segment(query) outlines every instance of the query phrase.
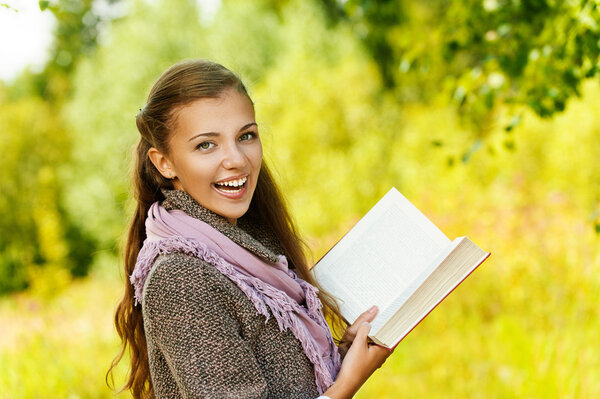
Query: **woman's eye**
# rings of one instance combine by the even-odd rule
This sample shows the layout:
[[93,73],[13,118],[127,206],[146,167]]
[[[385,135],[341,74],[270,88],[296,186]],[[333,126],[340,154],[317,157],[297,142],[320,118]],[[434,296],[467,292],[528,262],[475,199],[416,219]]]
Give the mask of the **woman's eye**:
[[241,141],[249,140],[254,137],[255,137],[255,133],[251,132],[247,132],[243,134],[242,134],[239,139]]
[[201,142],[197,147],[198,149],[207,150],[213,147],[214,145],[213,143],[209,142]]

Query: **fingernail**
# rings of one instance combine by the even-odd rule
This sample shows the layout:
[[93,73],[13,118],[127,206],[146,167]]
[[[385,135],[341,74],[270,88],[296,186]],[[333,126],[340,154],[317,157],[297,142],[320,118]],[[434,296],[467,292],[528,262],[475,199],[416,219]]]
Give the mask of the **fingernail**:
[[376,313],[377,309],[377,306],[375,305],[373,306],[369,309],[369,312],[373,314]]

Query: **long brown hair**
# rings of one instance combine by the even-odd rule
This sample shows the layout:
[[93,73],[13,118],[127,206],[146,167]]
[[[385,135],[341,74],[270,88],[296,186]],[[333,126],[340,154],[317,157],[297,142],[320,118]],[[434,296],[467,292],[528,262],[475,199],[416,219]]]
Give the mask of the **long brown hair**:
[[[148,150],[153,147],[166,154],[169,150],[169,139],[176,118],[175,114],[179,108],[201,98],[217,98],[226,89],[232,88],[250,98],[245,87],[238,76],[219,64],[205,60],[191,60],[175,64],[161,75],[150,91],[146,104],[136,116],[136,124],[141,136],[135,151],[133,178],[134,197],[136,201],[136,207],[131,219],[123,255],[125,276],[131,276],[139,252],[146,237],[144,223],[151,204],[164,199],[161,189],[174,189],[172,181],[162,176],[148,158]],[[290,265],[301,278],[315,286],[305,255],[305,246],[298,233],[282,196],[268,167],[263,160],[256,188],[247,215],[271,229],[282,247]],[[115,327],[121,339],[121,350],[112,362],[107,374],[107,382],[112,379],[114,369],[129,349],[130,367],[126,383],[121,390],[130,390],[134,398],[155,397],[151,379],[141,305],[134,305],[134,288],[126,278],[124,295],[115,312]],[[324,306],[324,314],[333,324],[337,337],[345,326],[335,301],[320,289],[319,296]]]

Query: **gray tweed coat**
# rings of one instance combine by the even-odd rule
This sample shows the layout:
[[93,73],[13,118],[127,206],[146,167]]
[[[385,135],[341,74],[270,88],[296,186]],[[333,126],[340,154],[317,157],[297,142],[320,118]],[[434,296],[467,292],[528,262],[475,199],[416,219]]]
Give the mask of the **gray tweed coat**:
[[[179,252],[158,256],[146,280],[142,303],[144,326],[146,336],[152,382],[157,398],[314,398],[318,396],[312,364],[304,353],[300,343],[290,331],[281,332],[274,317],[265,322],[265,317],[258,314],[252,303],[236,285],[205,261]],[[163,190],[166,199],[162,204],[167,210],[181,209],[191,216],[205,221],[240,245],[267,261],[274,262],[281,251],[272,236],[244,218],[239,219],[237,226],[232,225],[224,218],[203,207],[183,191]]]

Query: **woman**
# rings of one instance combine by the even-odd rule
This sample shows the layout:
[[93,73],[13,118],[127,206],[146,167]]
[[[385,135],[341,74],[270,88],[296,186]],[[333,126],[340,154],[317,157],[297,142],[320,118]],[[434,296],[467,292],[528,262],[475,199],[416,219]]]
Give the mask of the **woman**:
[[131,369],[126,386],[135,398],[150,397],[314,398],[321,394],[331,398],[350,398],[390,354],[388,350],[367,344],[368,322],[375,318],[376,308],[368,310],[346,330],[337,348],[324,318],[324,314],[339,328],[343,323],[332,298],[315,289],[299,238],[279,192],[262,158],[262,148],[252,102],[239,78],[221,65],[202,60],[177,63],[162,74],[151,90],[147,103],[135,118],[141,137],[137,146],[134,183],[137,206],[130,227],[125,252],[125,271],[131,278],[115,316],[117,330],[122,340],[122,350],[113,363],[111,370],[121,359],[128,346],[131,357]]

